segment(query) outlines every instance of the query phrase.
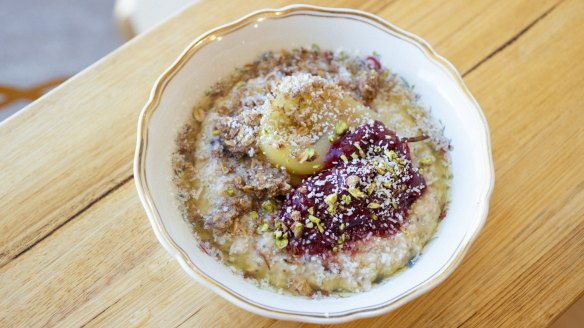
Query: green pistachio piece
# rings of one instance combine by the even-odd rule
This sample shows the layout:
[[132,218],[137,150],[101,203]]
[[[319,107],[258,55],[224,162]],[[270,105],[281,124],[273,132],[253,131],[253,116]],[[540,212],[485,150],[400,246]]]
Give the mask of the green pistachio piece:
[[261,225],[260,228],[261,231],[265,232],[269,231],[269,225],[266,223],[265,223]]
[[296,238],[300,238],[301,235],[303,230],[303,224],[299,222],[296,222],[293,227],[293,231],[294,235]]
[[378,203],[372,202],[368,204],[367,207],[367,208],[372,209],[376,209],[381,207],[382,206]]
[[363,158],[367,157],[366,156],[363,150],[358,142],[355,142],[354,145],[359,151],[359,155]]
[[429,165],[433,162],[433,158],[429,156],[427,157],[425,157],[420,160],[420,163],[423,165]]
[[338,194],[336,193],[332,193],[325,197],[324,202],[325,200],[325,203],[331,206],[336,204],[338,199]]
[[283,238],[281,239],[277,239],[275,240],[275,244],[278,249],[282,249],[286,247],[287,247],[288,243],[288,239]]
[[341,199],[343,204],[348,205],[350,205],[352,198],[351,200],[351,196],[347,195],[342,195]]
[[261,205],[262,209],[268,212],[272,212],[276,209],[276,205],[274,201],[272,200],[265,200]]
[[336,135],[340,136],[344,134],[348,129],[349,127],[346,121],[341,121],[337,123],[335,127],[335,131]]
[[309,215],[309,218],[310,222],[314,223],[317,227],[320,233],[323,233],[324,231],[324,229],[320,223],[320,219],[312,215]]
[[363,192],[357,188],[355,187],[350,187],[349,186],[348,191],[353,197],[358,198],[364,198],[368,196]]

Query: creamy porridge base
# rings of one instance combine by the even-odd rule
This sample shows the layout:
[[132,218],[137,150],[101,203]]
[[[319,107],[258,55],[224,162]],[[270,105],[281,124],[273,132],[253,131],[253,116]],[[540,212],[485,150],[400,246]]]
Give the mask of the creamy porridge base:
[[[404,267],[421,252],[423,248],[434,235],[447,206],[450,180],[449,145],[437,123],[433,121],[426,109],[418,105],[415,93],[403,80],[384,69],[379,69],[377,59],[373,57],[365,59],[350,56],[342,52],[323,52],[317,49],[266,53],[257,61],[242,68],[231,77],[215,85],[200,104],[193,109],[193,119],[184,126],[177,140],[178,149],[173,158],[175,173],[174,177],[184,217],[190,222],[203,250],[226,264],[236,272],[264,287],[287,293],[316,297],[366,291]],[[350,250],[340,250],[319,255],[297,255],[278,247],[274,232],[279,209],[284,199],[301,178],[282,167],[275,167],[263,154],[258,141],[267,100],[284,78],[291,76],[298,79],[308,78],[314,84],[314,76],[318,76],[375,113],[375,118],[402,137],[429,136],[427,140],[409,143],[412,165],[419,169],[425,180],[426,187],[421,197],[415,201],[399,231],[389,236],[373,236],[352,242]],[[366,116],[355,119],[355,124],[363,124],[372,119]]]

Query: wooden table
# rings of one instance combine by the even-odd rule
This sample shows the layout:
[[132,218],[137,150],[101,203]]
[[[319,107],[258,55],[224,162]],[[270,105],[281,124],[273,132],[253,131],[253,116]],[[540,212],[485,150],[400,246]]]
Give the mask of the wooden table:
[[[156,241],[136,193],[131,172],[138,115],[157,76],[173,61],[191,40],[206,30],[239,17],[255,9],[286,5],[287,1],[232,2],[221,0],[201,2],[145,35],[140,36],[86,70],[0,126],[0,327],[23,326],[219,326],[301,326],[255,316],[235,307],[191,280]],[[459,268],[445,282],[431,292],[388,315],[347,324],[352,327],[396,327],[489,326],[537,327],[549,324],[584,293],[584,0],[546,0],[364,1],[330,1],[325,5],[365,9],[425,38],[463,73],[464,79],[484,109],[491,128],[497,180],[486,227]]]

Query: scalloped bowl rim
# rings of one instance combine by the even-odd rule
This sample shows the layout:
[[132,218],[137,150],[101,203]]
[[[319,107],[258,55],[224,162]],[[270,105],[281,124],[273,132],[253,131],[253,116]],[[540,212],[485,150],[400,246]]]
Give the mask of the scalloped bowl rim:
[[[172,65],[156,80],[148,101],[142,110],[139,118],[136,150],[134,162],[134,175],[139,197],[145,209],[157,238],[163,246],[180,264],[183,269],[197,281],[234,304],[247,310],[271,318],[318,323],[335,323],[379,315],[388,312],[429,291],[449,276],[460,263],[485,223],[487,218],[489,202],[494,186],[494,170],[488,124],[480,107],[466,86],[461,76],[451,63],[436,53],[428,43],[414,34],[407,32],[372,14],[358,10],[350,9],[330,8],[308,5],[292,5],[277,9],[264,9],[255,11],[239,19],[208,31],[197,38],[186,48]],[[383,304],[365,309],[357,309],[338,315],[323,313],[319,315],[305,315],[271,309],[259,305],[228,290],[200,271],[189,259],[185,252],[172,239],[163,224],[150,193],[145,177],[144,163],[146,155],[147,133],[150,114],[154,111],[167,83],[171,80],[183,62],[188,61],[197,47],[204,47],[207,41],[217,34],[234,29],[238,26],[250,24],[257,17],[281,18],[291,16],[300,11],[326,12],[330,14],[351,15],[370,20],[384,28],[388,32],[417,45],[419,49],[431,58],[458,82],[460,88],[468,98],[482,121],[488,152],[488,168],[490,172],[481,202],[477,207],[480,213],[476,214],[473,230],[466,233],[463,247],[458,249],[441,271],[436,273],[433,277],[400,298],[388,304]]]

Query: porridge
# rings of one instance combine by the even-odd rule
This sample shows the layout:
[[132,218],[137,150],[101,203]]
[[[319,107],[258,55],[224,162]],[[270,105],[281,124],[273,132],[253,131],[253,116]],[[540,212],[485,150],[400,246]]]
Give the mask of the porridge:
[[366,291],[414,261],[434,234],[447,209],[451,176],[448,152],[450,147],[441,127],[418,102],[417,96],[407,82],[383,67],[376,56],[356,57],[341,51],[322,51],[317,47],[266,53],[214,85],[194,108],[192,118],[179,132],[176,151],[173,156],[174,178],[183,216],[191,225],[202,250],[261,286],[290,294],[317,297]]

